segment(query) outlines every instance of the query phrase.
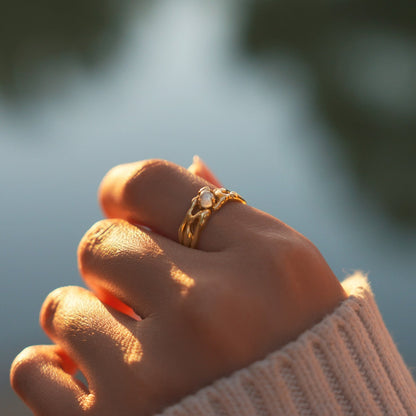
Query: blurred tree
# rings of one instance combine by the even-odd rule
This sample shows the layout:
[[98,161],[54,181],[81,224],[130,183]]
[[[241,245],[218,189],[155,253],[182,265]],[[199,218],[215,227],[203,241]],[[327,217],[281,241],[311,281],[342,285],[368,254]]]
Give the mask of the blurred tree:
[[24,95],[31,88],[37,73],[45,64],[63,62],[63,66],[69,62],[78,62],[87,66],[92,65],[102,60],[117,42],[123,26],[123,20],[130,4],[139,2],[132,0],[39,0],[35,1],[27,0],[16,0],[10,1],[0,0],[0,93],[11,99]]
[[395,218],[408,225],[416,226],[416,3],[412,0],[332,0],[251,0],[246,3],[242,32],[242,48],[251,56],[277,56],[282,53],[295,55],[308,69],[315,82],[314,94],[321,113],[335,132],[333,136],[342,142],[356,173],[357,182]]

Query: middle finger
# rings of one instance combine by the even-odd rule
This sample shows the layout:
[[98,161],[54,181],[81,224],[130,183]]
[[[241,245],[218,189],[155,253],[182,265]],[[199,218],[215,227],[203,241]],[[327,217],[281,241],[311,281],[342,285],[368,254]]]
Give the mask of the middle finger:
[[175,295],[179,295],[187,281],[193,281],[190,277],[186,279],[178,279],[179,268],[183,267],[183,263],[192,256],[193,261],[200,262],[200,252],[190,252],[184,247],[151,231],[137,227],[124,220],[116,219],[108,219],[97,222],[85,235],[79,244],[78,253],[78,261],[81,274],[88,285],[98,294],[108,293],[120,300],[133,309],[135,313],[144,318],[156,311],[169,307],[170,301],[175,299]]

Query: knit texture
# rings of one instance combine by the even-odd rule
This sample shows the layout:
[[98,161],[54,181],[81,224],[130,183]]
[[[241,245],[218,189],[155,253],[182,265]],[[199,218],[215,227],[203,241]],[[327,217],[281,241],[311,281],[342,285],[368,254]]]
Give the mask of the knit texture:
[[260,361],[225,378],[219,380],[191,396],[184,398],[181,402],[166,409],[160,416],[263,416],[286,415],[395,415],[416,415],[416,386],[383,321],[366,278],[360,272],[343,281],[343,286],[349,296],[335,311],[294,341]]

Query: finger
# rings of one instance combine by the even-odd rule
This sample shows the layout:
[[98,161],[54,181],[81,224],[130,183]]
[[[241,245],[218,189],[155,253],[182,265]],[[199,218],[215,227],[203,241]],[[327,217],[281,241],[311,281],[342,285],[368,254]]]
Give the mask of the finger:
[[[150,160],[117,166],[106,175],[101,184],[99,194],[102,207],[106,215],[111,218],[121,218],[144,225],[173,240],[178,241],[178,230],[191,204],[191,200],[202,186],[211,185],[207,181],[192,174],[185,169],[170,162],[159,160]],[[248,207],[239,203],[231,202],[226,204],[209,219],[209,223],[202,232],[198,244],[198,248],[209,251],[217,251],[229,246],[238,234],[238,229],[246,219]]]
[[187,249],[156,233],[139,228],[124,220],[114,219],[107,219],[97,223],[83,236],[78,249],[78,261],[81,274],[86,282],[100,298],[110,293],[112,297],[120,300],[129,306],[143,319],[153,312],[170,307],[172,300],[183,291],[184,287],[192,283],[192,279],[175,279],[175,267],[179,267],[187,257]]
[[193,163],[188,167],[188,171],[195,175],[200,177],[211,183],[217,187],[221,187],[222,185],[221,184],[214,174],[206,164],[199,156],[195,155],[193,158]]
[[[140,346],[138,342],[133,342],[132,332],[134,332],[136,322],[130,318],[116,311],[111,311],[104,305],[89,291],[80,287],[69,286],[58,289],[49,294],[42,307],[40,315],[40,322],[43,329],[52,340],[63,348],[76,362],[88,381],[91,392],[95,392],[103,388],[102,382],[106,380],[110,373],[114,378],[123,377],[120,373],[126,359],[130,359],[135,354],[140,355]],[[109,362],[108,357],[113,357],[113,361]]]
[[16,392],[28,406],[32,409],[35,414],[47,416],[65,415],[72,416],[80,415],[84,409],[87,409],[92,397],[84,386],[67,372],[65,367],[71,367],[74,365],[68,362],[68,358],[64,356],[57,346],[33,346],[25,349],[16,357],[11,367],[10,376],[11,385]]

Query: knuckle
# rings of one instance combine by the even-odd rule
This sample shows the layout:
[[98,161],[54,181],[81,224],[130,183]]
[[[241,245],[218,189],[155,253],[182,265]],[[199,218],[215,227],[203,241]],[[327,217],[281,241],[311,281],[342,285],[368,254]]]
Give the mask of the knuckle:
[[151,159],[140,163],[139,167],[134,172],[125,182],[122,192],[122,200],[127,206],[136,206],[137,196],[140,195],[141,191],[152,192],[153,189],[160,188],[160,184],[172,175],[177,174],[177,170],[173,164],[167,161],[159,159]]
[[29,376],[34,373],[37,369],[39,365],[39,360],[37,356],[37,349],[35,346],[31,346],[24,349],[14,360],[11,366],[10,373],[10,381],[13,388],[17,393],[21,394],[26,390],[26,386],[31,382],[32,377]]
[[46,332],[50,332],[50,331],[53,326],[53,321],[55,316],[65,288],[59,288],[50,293],[45,299],[41,308],[39,320],[41,326]]
[[73,301],[82,289],[75,286],[67,286],[55,290],[48,295],[42,306],[39,319],[41,327],[50,335],[53,336],[58,333],[63,333],[74,332],[78,324],[77,312]]
[[115,220],[106,219],[97,222],[87,231],[79,243],[77,252],[78,254],[78,263],[81,273],[87,269],[89,265],[91,265],[95,261],[96,253],[99,247],[102,246],[104,240],[108,237],[109,233],[113,228],[117,224]]

